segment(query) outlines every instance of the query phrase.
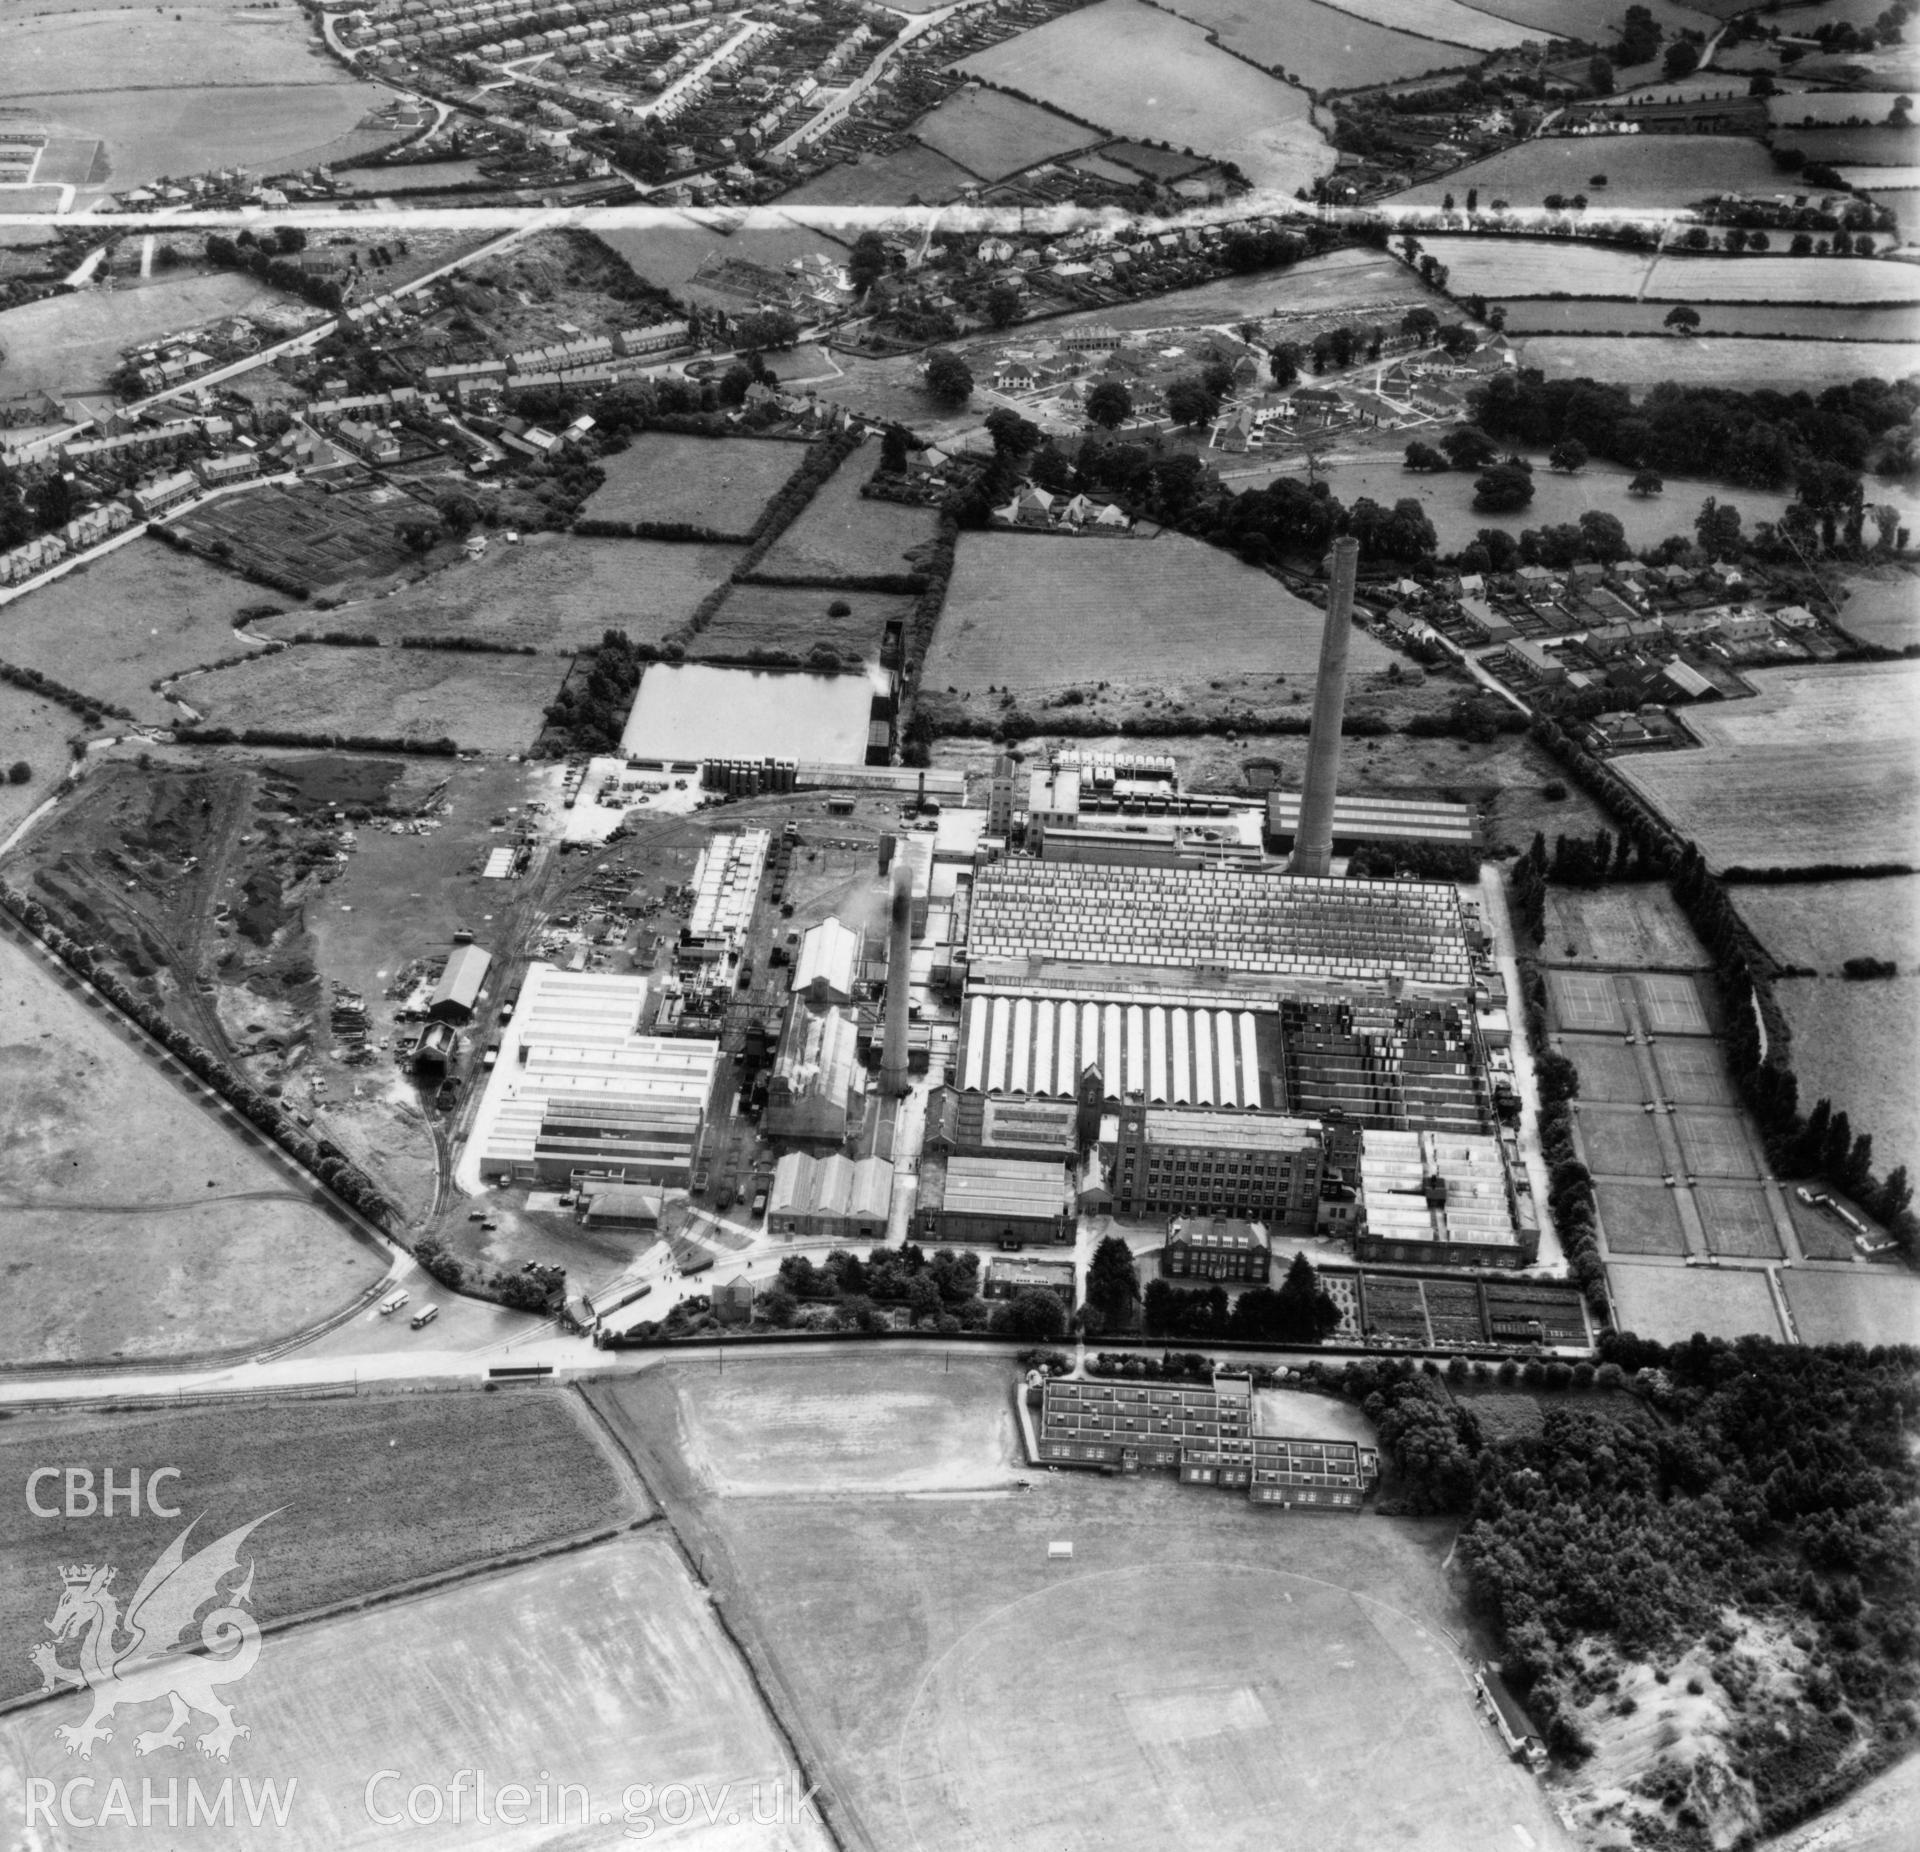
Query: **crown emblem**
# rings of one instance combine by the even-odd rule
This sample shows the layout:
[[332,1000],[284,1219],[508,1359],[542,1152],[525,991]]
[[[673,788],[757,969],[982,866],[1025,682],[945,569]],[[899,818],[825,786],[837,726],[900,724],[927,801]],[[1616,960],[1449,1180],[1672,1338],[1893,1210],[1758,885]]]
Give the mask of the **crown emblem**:
[[[82,1587],[90,1583],[96,1571],[96,1565],[88,1563],[61,1567],[60,1573],[64,1584],[74,1587]],[[102,1586],[109,1584],[116,1572],[108,1568],[103,1579]]]

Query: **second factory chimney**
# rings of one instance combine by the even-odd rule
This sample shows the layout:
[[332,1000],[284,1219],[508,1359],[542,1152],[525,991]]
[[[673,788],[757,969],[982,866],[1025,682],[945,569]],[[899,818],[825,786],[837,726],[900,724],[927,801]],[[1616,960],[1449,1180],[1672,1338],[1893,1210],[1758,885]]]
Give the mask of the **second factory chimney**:
[[1293,875],[1325,877],[1331,873],[1333,818],[1338,782],[1339,760],[1357,561],[1357,541],[1349,535],[1335,538],[1330,559],[1329,592],[1311,720],[1306,771],[1294,846],[1287,871]]
[[884,1095],[897,1097],[909,1091],[908,1023],[912,934],[912,869],[908,855],[896,854],[891,873],[888,956],[880,1086]]

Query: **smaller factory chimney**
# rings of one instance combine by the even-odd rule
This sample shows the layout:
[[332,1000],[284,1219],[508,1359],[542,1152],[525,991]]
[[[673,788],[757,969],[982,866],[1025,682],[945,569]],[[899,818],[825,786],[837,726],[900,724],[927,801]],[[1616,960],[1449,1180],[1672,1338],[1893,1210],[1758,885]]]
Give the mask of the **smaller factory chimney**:
[[895,855],[891,875],[887,980],[880,1083],[884,1095],[897,1097],[907,1093],[909,1085],[908,1026],[912,932],[912,870],[910,858],[904,853]]
[[1357,541],[1349,535],[1335,538],[1330,559],[1328,601],[1310,727],[1307,765],[1295,841],[1287,872],[1293,875],[1325,877],[1331,873],[1333,816],[1338,782],[1339,760],[1357,561]]

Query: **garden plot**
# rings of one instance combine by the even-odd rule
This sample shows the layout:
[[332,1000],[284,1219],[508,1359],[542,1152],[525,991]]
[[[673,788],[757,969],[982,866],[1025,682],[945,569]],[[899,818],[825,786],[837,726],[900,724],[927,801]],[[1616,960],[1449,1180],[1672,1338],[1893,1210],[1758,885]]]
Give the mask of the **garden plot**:
[[[1920,663],[1817,665],[1769,671],[1759,697],[1690,711],[1690,725],[1708,742],[1702,750],[1619,761],[1620,773],[1700,846],[1711,865],[1800,866],[1829,862],[1839,853],[1861,863],[1909,860],[1920,819],[1920,767],[1912,750],[1911,718],[1920,699]],[[1833,750],[1837,739],[1847,740],[1845,752]]]
[[1738,1099],[1726,1069],[1718,1041],[1685,1041],[1669,1040],[1660,1042],[1652,1052],[1663,1098],[1676,1104],[1732,1107]]
[[1043,108],[995,90],[970,87],[954,94],[914,124],[913,134],[921,143],[985,181],[999,181],[1035,165],[1101,144],[1107,138]]
[[1552,962],[1564,956],[1595,964],[1639,970],[1661,967],[1709,968],[1711,961],[1665,883],[1615,884],[1590,891],[1554,885],[1548,888],[1546,936],[1541,955]]
[[1634,979],[1647,1029],[1655,1034],[1710,1035],[1713,1029],[1703,992],[1695,978],[1682,974],[1648,973]]
[[283,729],[291,732],[431,741],[449,737],[462,747],[481,751],[524,752],[531,747],[564,677],[566,666],[554,659],[434,651],[298,646],[253,662],[187,681],[181,695],[213,725],[245,729]]
[[802,465],[807,447],[784,440],[707,438],[648,431],[635,437],[625,451],[604,461],[606,481],[588,500],[582,513],[590,519],[677,524],[732,539],[747,539],[766,507]]
[[1575,1120],[1588,1169],[1597,1175],[1628,1177],[1660,1177],[1668,1169],[1652,1117],[1639,1107],[1617,1107],[1579,1101],[1575,1107]]
[[1332,168],[1333,154],[1313,124],[1308,96],[1208,43],[1200,28],[1135,0],[1100,0],[962,61],[961,70],[1122,134],[1199,149],[1215,159],[1234,161],[1255,186],[1290,192]]
[[1682,1256],[1687,1250],[1685,1234],[1674,1191],[1660,1183],[1630,1183],[1603,1179],[1595,1185],[1600,1220],[1610,1254]]
[[1371,23],[1350,7],[1341,9],[1312,0],[1296,0],[1283,10],[1256,0],[1174,0],[1172,10],[1217,34],[1222,45],[1268,69],[1289,71],[1314,92],[1336,92],[1387,83],[1437,70],[1476,64],[1481,54],[1462,43],[1450,45]]
[[1865,377],[1905,378],[1920,371],[1920,345],[1847,341],[1743,339],[1730,336],[1684,340],[1535,334],[1515,341],[1520,364],[1541,369],[1549,377],[1594,378],[1640,390],[1663,382],[1738,390],[1819,390]]
[[[1779,174],[1759,141],[1737,137],[1660,135],[1632,137],[1546,137],[1529,140],[1390,197],[1393,204],[1439,206],[1449,196],[1462,207],[1469,190],[1477,190],[1482,210],[1500,198],[1521,209],[1539,208],[1548,194],[1588,196],[1592,213],[1612,208],[1683,207],[1718,192],[1776,191]],[[1537,0],[1537,4],[1586,12],[1586,24],[1593,22],[1584,0]],[[1535,0],[1505,0],[1501,14]]]
[[[1664,1344],[1684,1344],[1696,1333],[1729,1340],[1750,1334],[1785,1341],[1763,1268],[1699,1268],[1628,1262],[1610,1262],[1607,1273],[1620,1328]],[[1795,1272],[1789,1282],[1806,1277]]]
[[[1323,614],[1284,590],[1272,578],[1201,542],[1167,532],[1151,540],[1071,539],[1003,533],[963,533],[945,606],[922,679],[927,689],[984,693],[991,684],[1026,690],[1064,689],[1097,683],[1164,684],[1172,673],[1189,682],[1232,672],[1311,675],[1317,666]],[[1351,640],[1350,672],[1384,670],[1393,659],[1381,645],[1357,632]]]
[[1920,1280],[1886,1265],[1848,1269],[1792,1269],[1781,1276],[1786,1298],[1801,1340],[1808,1344],[1914,1345],[1920,1338]]
[[575,650],[597,645],[608,628],[622,629],[635,641],[658,642],[684,622],[708,591],[727,580],[743,549],[730,546],[591,538],[534,533],[517,545],[492,544],[478,561],[459,559],[432,576],[375,600],[345,605],[322,614],[298,607],[254,626],[260,633],[284,638],[331,630],[372,633],[388,644],[415,637],[460,638],[545,652]]
[[1587,1102],[1641,1106],[1649,1095],[1638,1051],[1618,1040],[1588,1035],[1570,1035],[1560,1038],[1560,1051],[1575,1064],[1580,1080],[1579,1099]]
[[864,580],[916,574],[918,567],[914,554],[937,538],[939,519],[935,510],[864,497],[861,491],[871,471],[872,452],[863,446],[851,454],[764,556],[755,572],[769,579],[800,579],[857,584]]
[[1585,973],[1555,969],[1545,974],[1554,1017],[1558,1025],[1565,1030],[1625,1033],[1628,1023],[1611,975],[1603,973]]
[[1726,1186],[1703,1186],[1695,1192],[1695,1200],[1704,1224],[1709,1250],[1716,1255],[1773,1261],[1784,1256],[1764,1188],[1737,1188]]
[[1706,1108],[1680,1107],[1672,1118],[1679,1138],[1689,1174],[1697,1177],[1730,1178],[1757,1178],[1764,1175],[1764,1168],[1755,1154],[1740,1114],[1736,1110],[1717,1111]]

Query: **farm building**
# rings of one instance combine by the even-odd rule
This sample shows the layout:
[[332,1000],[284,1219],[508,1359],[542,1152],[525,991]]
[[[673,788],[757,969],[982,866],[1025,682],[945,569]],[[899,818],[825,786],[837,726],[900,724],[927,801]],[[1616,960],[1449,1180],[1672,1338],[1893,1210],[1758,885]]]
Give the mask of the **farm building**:
[[994,1156],[956,1155],[946,1159],[930,1156],[922,1159],[916,1221],[921,1234],[941,1241],[1010,1243],[1033,1242],[1061,1244],[1072,1240],[1078,1205],[1070,1174],[1065,1164]]
[[1136,1095],[1122,1102],[1107,1170],[1116,1215],[1135,1217],[1145,1214],[1214,1214],[1257,1219],[1269,1226],[1308,1230],[1315,1224],[1326,1157],[1326,1139],[1318,1123],[1281,1114],[1153,1106]]
[[710,1104],[718,1067],[719,1043],[699,1038],[649,1036],[638,1029],[647,989],[644,977],[568,972],[543,961],[530,965],[470,1137],[483,1173],[520,1179],[625,1181],[658,1189],[689,1186],[694,1152]]
[[1271,1245],[1262,1227],[1244,1219],[1197,1216],[1172,1223],[1160,1258],[1160,1271],[1162,1278],[1267,1284],[1271,1269]]
[[1045,1290],[1056,1292],[1071,1309],[1075,1294],[1075,1265],[1073,1261],[1022,1257],[1018,1258],[994,1258],[987,1266],[982,1295],[988,1299],[1011,1299],[1026,1291]]
[[429,1015],[439,1021],[464,1024],[471,1021],[491,963],[490,953],[478,946],[471,943],[455,947],[432,994],[429,1005]]
[[576,1200],[576,1218],[587,1228],[649,1228],[658,1225],[661,1206],[659,1191],[610,1180],[587,1179],[582,1181]]
[[[1333,846],[1340,854],[1380,842],[1416,842],[1471,849],[1478,844],[1473,812],[1468,806],[1436,800],[1371,798],[1337,794],[1332,825]],[[1292,849],[1299,822],[1301,792],[1275,790],[1268,793],[1266,812],[1266,846],[1278,853]]]
[[1361,1134],[1360,1197],[1364,1220],[1356,1239],[1356,1255],[1364,1261],[1423,1264],[1519,1266],[1528,1260],[1515,1219],[1507,1165],[1498,1138],[1370,1129]]
[[791,1002],[768,1088],[764,1124],[769,1136],[841,1143],[859,1118],[866,1089],[866,1074],[858,1059],[858,1020],[852,1012],[834,1005],[818,1010],[797,995]]
[[[940,1088],[928,1098],[924,1149],[944,1154],[992,1154],[1058,1163],[1073,1161],[1080,1143],[1082,1112],[1077,1102],[1029,1098],[997,1098]],[[1096,1094],[1092,1130],[1098,1132],[1098,1098]]]
[[855,1161],[840,1153],[821,1157],[795,1151],[778,1160],[766,1218],[770,1232],[789,1237],[884,1241],[887,1235],[893,1179],[893,1165],[877,1157]]
[[844,1004],[851,1002],[862,949],[861,936],[832,915],[804,933],[794,968],[792,990],[815,1005]]

